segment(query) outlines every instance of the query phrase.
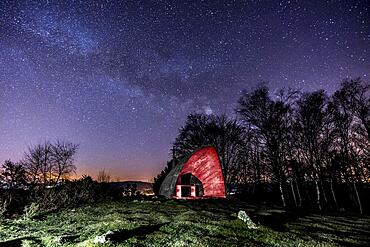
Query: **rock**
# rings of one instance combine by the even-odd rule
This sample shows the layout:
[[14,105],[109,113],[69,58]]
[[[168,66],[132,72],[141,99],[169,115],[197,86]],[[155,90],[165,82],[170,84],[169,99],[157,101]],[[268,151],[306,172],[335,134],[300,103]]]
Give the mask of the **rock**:
[[238,218],[243,221],[247,224],[247,228],[250,229],[256,229],[258,228],[256,224],[254,223],[253,222],[250,218],[246,213],[245,211],[241,210],[238,213]]
[[96,236],[93,242],[96,244],[99,243],[106,243],[110,241],[110,235],[111,237],[114,233],[113,231],[109,231],[104,234],[99,236]]
[[64,235],[56,237],[56,242],[60,244],[63,244],[73,242],[78,238],[79,238],[79,235]]

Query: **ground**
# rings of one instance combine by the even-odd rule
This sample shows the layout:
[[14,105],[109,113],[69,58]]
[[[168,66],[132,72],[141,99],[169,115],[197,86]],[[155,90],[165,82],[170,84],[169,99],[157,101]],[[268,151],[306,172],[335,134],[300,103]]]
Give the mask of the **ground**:
[[[109,202],[83,206],[73,209],[64,209],[57,212],[41,215],[32,219],[0,220],[0,246],[195,246],[199,247],[204,246],[370,246],[370,216],[340,215],[298,214],[275,207],[258,207],[235,201],[183,201],[161,200],[123,200],[119,202]],[[248,229],[245,223],[237,218],[238,210],[245,210],[258,225],[258,229]],[[106,244],[94,244],[94,239],[110,230],[114,231],[113,242]]]

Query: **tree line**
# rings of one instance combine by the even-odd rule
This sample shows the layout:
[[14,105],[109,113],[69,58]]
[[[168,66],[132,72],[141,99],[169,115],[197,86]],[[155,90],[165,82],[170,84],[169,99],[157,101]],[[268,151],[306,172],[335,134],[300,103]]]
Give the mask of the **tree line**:
[[[320,210],[355,210],[362,213],[364,209],[363,203],[369,203],[366,199],[369,193],[370,171],[370,85],[358,78],[344,80],[337,91],[330,96],[323,90],[308,92],[302,92],[290,89],[283,89],[274,94],[270,93],[269,88],[264,84],[251,91],[244,91],[239,99],[235,112],[237,117],[233,119],[224,115],[190,114],[173,144],[174,160],[180,161],[202,146],[213,145],[218,151],[228,192],[236,192],[246,198],[254,198],[260,201],[273,200],[285,207],[314,207]],[[155,178],[155,188],[159,188],[161,182],[175,162],[171,160],[163,172]]]
[[29,147],[27,152],[24,153],[23,159],[15,163],[10,160],[6,160],[3,165],[0,175],[0,183],[4,186],[10,189],[22,188],[26,185],[42,184],[46,186],[58,184],[63,178],[67,178],[75,172],[76,168],[73,163],[75,155],[79,146],[69,142],[57,141],[54,143],[47,142],[31,147]]
[[[76,154],[79,146],[70,142],[57,140],[56,142],[45,142],[29,147],[20,161],[16,162],[6,160],[0,168],[0,219],[2,216],[9,217],[22,214],[27,217],[33,217],[41,213],[55,210],[59,208],[73,206],[110,199],[115,199],[120,197],[120,191],[111,189],[108,184],[110,175],[104,172],[104,181],[94,181],[90,176],[84,175],[78,179],[71,179],[75,173],[76,167],[74,163]],[[102,179],[100,172],[97,180]]]

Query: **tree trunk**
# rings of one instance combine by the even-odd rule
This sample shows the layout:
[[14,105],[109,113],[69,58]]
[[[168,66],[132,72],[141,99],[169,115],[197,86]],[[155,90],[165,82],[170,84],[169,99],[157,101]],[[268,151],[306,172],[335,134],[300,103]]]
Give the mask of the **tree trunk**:
[[330,183],[330,187],[332,195],[335,205],[337,212],[339,209],[339,207],[337,202],[335,193],[333,187],[333,182],[331,178]]
[[315,185],[317,196],[317,201],[316,199],[317,205],[319,210],[321,211],[321,208],[320,197],[321,199],[320,195],[320,191],[319,187],[318,182],[319,181],[315,180]]
[[328,200],[327,199],[326,194],[322,180],[320,180],[321,190],[322,188],[322,194],[324,201],[326,205],[328,204]]
[[357,183],[353,182],[352,181],[353,185],[355,191],[356,197],[358,203],[360,214],[361,214],[363,213],[362,208],[361,200],[360,199],[356,184]]
[[309,183],[305,183],[303,184],[305,195],[305,197],[308,202],[311,202],[315,199],[313,199],[311,194],[310,196],[310,188]]
[[282,183],[280,180],[279,184],[279,188],[280,192],[283,205],[283,207],[286,207],[286,204],[283,190]]
[[302,200],[299,188],[297,181],[295,181],[295,185],[298,197],[298,207],[301,207],[302,205]]
[[364,127],[365,127],[367,134],[368,140],[370,137],[370,125],[368,120],[367,122],[367,118],[366,115],[361,115],[360,118],[362,122]]
[[261,182],[261,178],[260,163],[259,153],[257,149],[256,147],[256,164],[257,180],[259,185]]
[[297,202],[295,193],[293,185],[293,181],[292,179],[290,183],[292,194],[293,194],[294,204],[295,202],[295,207],[297,207]]
[[348,192],[350,199],[351,203],[352,201],[352,205],[355,209],[357,206],[357,201],[354,195],[355,194],[353,186],[352,187],[352,182],[348,180],[347,182],[346,180],[346,183],[348,187]]

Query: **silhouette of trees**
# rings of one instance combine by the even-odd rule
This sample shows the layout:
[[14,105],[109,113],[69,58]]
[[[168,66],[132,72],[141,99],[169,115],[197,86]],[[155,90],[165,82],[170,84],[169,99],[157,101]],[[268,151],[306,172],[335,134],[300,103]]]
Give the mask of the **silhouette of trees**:
[[7,159],[2,165],[0,169],[0,217],[1,217],[10,212],[12,212],[21,204],[24,199],[23,195],[17,192],[25,187],[26,183],[26,172],[23,166],[19,163],[15,163]]
[[[242,93],[236,108],[238,119],[231,119],[225,116],[194,114],[189,115],[184,126],[180,129],[179,134],[174,143],[175,159],[185,158],[201,146],[214,145],[218,151],[227,185],[235,185],[246,188],[249,197],[257,193],[263,194],[266,201],[266,195],[278,196],[282,206],[299,207],[315,207],[319,210],[340,210],[344,208],[362,213],[370,205],[364,194],[369,192],[368,186],[370,179],[370,85],[358,78],[344,80],[337,91],[330,95],[322,90],[305,93],[289,90],[281,90],[276,94],[271,94],[267,86],[263,85],[251,91]],[[168,166],[156,179],[158,186],[172,167]]]
[[111,178],[110,174],[103,169],[104,170],[99,171],[97,178],[97,181],[100,183],[109,183]]
[[[76,170],[74,163],[76,154],[78,150],[78,145],[64,141],[57,141],[55,142],[45,142],[28,148],[20,162],[15,163],[9,160],[5,161],[0,168],[0,217],[6,216],[7,217],[17,215],[24,213],[26,217],[43,213],[63,207],[73,206],[106,200],[113,200],[121,196],[121,192],[117,189],[113,189],[107,184],[103,184],[93,181],[91,177],[84,175],[79,179],[71,180],[71,176]],[[104,171],[104,174],[100,176],[100,181],[109,182],[110,175]]]
[[225,115],[220,116],[200,114],[192,114],[189,115],[185,124],[180,130],[178,136],[173,144],[174,154],[177,159],[182,159],[188,156],[196,150],[204,146],[211,145],[217,149],[225,179],[228,185],[236,175],[239,163],[241,163],[244,151],[245,129],[235,120],[228,119]]
[[337,174],[340,179],[334,178],[336,181],[345,182],[348,186],[350,199],[362,214],[363,208],[358,187],[364,182],[369,181],[369,161],[368,157],[370,145],[367,129],[369,128],[369,96],[365,96],[368,92],[369,88],[358,79],[355,80],[347,80],[343,82],[341,88],[334,93],[330,106],[333,119],[334,131],[336,135],[335,142],[333,146],[333,152],[335,156],[333,162],[333,168],[337,170]]
[[11,191],[24,187],[26,183],[26,173],[25,169],[22,164],[18,163],[15,163],[9,160],[6,160],[2,166],[0,172],[0,184]]
[[322,197],[326,201],[326,197],[325,192],[322,188],[323,184],[324,170],[325,164],[328,160],[326,158],[326,154],[328,154],[332,137],[330,126],[331,122],[330,116],[327,112],[327,97],[324,91],[320,90],[312,93],[305,93],[298,101],[295,117],[295,131],[297,154],[296,159],[304,165],[306,171],[307,179],[314,182],[316,191],[316,202],[317,206],[321,211]]
[[57,141],[54,143],[47,142],[30,147],[24,155],[23,161],[21,161],[27,173],[27,179],[31,185],[43,183],[41,184],[46,185],[54,185],[58,183],[61,179],[67,178],[75,172],[76,168],[74,164],[74,157],[78,149],[78,145],[68,142],[61,141]]
[[351,112],[356,119],[358,123],[365,133],[360,133],[366,136],[368,141],[370,137],[370,85],[363,82],[359,77],[355,79],[348,79],[343,82],[340,89],[336,92],[337,96],[341,99],[342,103],[346,105],[347,109]]
[[51,150],[52,152],[53,174],[54,172],[55,183],[59,183],[60,179],[65,178],[72,174],[76,172],[76,167],[74,164],[74,157],[78,149],[78,145],[68,142],[58,141],[52,146]]
[[[291,198],[291,205],[301,206],[304,200],[309,204],[314,201],[318,209],[327,208],[340,208],[337,191],[343,191],[343,185],[347,184],[348,196],[361,214],[363,210],[360,187],[369,180],[369,131],[370,125],[369,118],[369,86],[360,80],[345,80],[339,89],[330,98],[323,90],[301,94],[298,100],[296,91],[285,91],[285,98],[278,95],[274,97],[270,96],[267,86],[262,86],[251,92],[244,92],[239,101],[239,106],[236,110],[247,129],[251,129],[255,134],[254,141],[249,143],[249,150],[257,149],[261,151],[260,159],[251,162],[258,165],[258,171],[254,165],[249,166],[250,174],[258,174],[262,167],[265,167],[263,176],[267,176],[270,181],[277,184],[283,206],[287,205],[286,198]],[[311,200],[313,187],[315,192],[315,200]],[[290,191],[286,190],[289,184]]]
[[284,182],[286,179],[286,173],[288,157],[290,132],[292,127],[291,120],[292,109],[288,100],[283,100],[283,98],[276,100],[271,99],[267,86],[262,86],[250,93],[244,92],[239,101],[239,106],[236,111],[245,124],[255,131],[258,136],[259,142],[263,145],[266,159],[265,160],[270,173],[265,175],[270,177],[271,180],[276,181],[279,186],[280,195],[283,206],[286,206],[286,202],[284,194]]

